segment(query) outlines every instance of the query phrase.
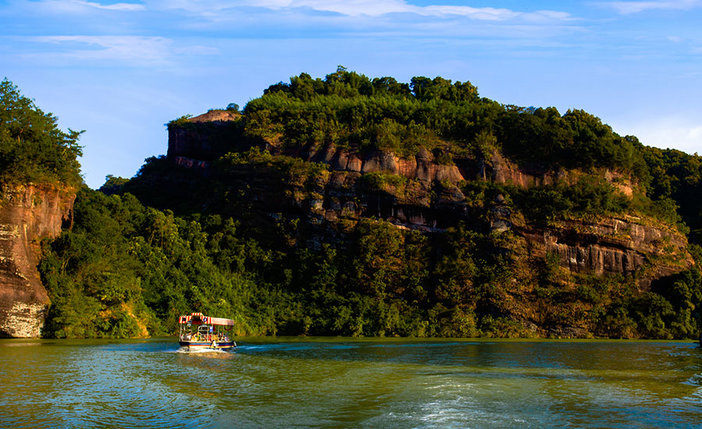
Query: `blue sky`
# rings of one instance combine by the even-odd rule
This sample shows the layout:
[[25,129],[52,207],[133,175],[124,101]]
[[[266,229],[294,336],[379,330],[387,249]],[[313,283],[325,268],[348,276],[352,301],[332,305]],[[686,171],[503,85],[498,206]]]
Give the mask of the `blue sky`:
[[83,0],[0,0],[0,78],[7,77],[44,110],[56,114],[62,128],[83,129],[84,156],[81,161],[87,185],[99,188],[107,174],[132,177],[147,157],[166,153],[167,141],[165,123],[185,114],[197,114],[235,102],[243,106],[269,85],[303,72],[321,78],[341,65],[370,77],[391,76],[406,82],[413,76],[441,77],[472,82],[482,95],[503,103],[527,106],[555,106],[563,113],[569,108],[582,108],[598,116],[620,134],[633,134],[650,146],[678,148],[692,154],[702,150],[702,0],[592,1],[320,0],[205,1],[155,0],[114,2]]

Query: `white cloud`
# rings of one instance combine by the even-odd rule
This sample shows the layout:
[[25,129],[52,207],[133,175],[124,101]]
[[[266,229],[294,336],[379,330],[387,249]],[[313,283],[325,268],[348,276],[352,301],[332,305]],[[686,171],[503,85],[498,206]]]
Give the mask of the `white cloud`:
[[[670,117],[666,118],[654,119],[644,122],[624,127],[625,133],[636,135],[643,144],[664,149],[669,148],[679,149],[689,154],[698,153],[702,154],[702,125],[691,119],[674,118]],[[621,133],[622,129],[617,131]]]
[[132,3],[116,3],[107,5],[103,5],[98,3],[84,1],[74,0],[76,3],[81,4],[87,7],[91,7],[101,9],[109,10],[130,11],[140,11],[145,9],[144,5],[140,4]]
[[362,15],[373,16],[378,16],[390,13],[396,13],[409,12],[413,7],[400,0],[379,1],[367,0],[264,0],[260,1],[247,1],[246,3],[250,6],[260,7],[277,10],[296,8],[308,8],[319,11],[332,12],[350,16],[358,16]]
[[203,13],[216,13],[216,12],[236,7],[247,2],[237,1],[205,0],[145,0],[144,2],[147,9],[152,10],[184,10],[190,12],[202,14]]
[[415,11],[418,14],[427,15],[446,16],[451,15],[462,16],[478,20],[500,21],[523,18],[529,20],[553,20],[564,21],[573,19],[569,13],[556,11],[515,12],[509,9],[483,7],[485,8],[475,8],[467,6],[427,6],[425,7],[417,7]]
[[145,10],[145,6],[143,4],[133,3],[123,3],[103,4],[94,2],[79,0],[43,0],[36,3],[36,6],[42,7],[53,12],[70,13],[85,13],[95,9],[115,11],[140,11]]
[[320,12],[329,12],[352,17],[358,17],[362,16],[375,17],[399,13],[439,17],[461,16],[476,20],[493,21],[501,21],[513,19],[542,20],[569,20],[573,18],[569,13],[558,11],[519,12],[501,8],[438,5],[418,6],[410,4],[405,0],[387,0],[383,1],[373,0],[245,0],[238,2],[218,2],[186,1],[182,0],[174,1],[150,0],[150,4],[162,8],[187,10],[209,16],[213,10],[220,10],[231,9],[242,5],[280,11],[298,9],[309,9]]
[[613,8],[621,14],[632,14],[650,10],[690,10],[698,7],[702,7],[702,0],[661,0],[657,1],[618,1],[603,3],[606,6]]
[[74,35],[72,36],[49,36],[31,37],[30,41],[48,44],[58,45],[62,48],[42,55],[51,58],[66,58],[82,60],[115,61],[122,61],[145,64],[162,63],[170,58],[172,42],[169,38],[157,37],[123,36],[94,36]]
[[479,20],[499,21],[516,18],[521,14],[508,9],[488,8],[475,8],[467,6],[428,6],[424,7],[416,7],[416,13],[422,15],[446,16],[450,15],[461,16]]

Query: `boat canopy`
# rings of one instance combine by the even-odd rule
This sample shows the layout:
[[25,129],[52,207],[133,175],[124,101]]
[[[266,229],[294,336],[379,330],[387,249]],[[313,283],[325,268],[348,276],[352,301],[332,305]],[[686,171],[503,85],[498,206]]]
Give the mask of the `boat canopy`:
[[209,316],[205,316],[201,313],[193,313],[190,315],[186,315],[180,316],[179,321],[180,324],[184,324],[189,323],[196,325],[206,324],[209,325],[230,326],[234,326],[234,321],[230,319],[213,317]]

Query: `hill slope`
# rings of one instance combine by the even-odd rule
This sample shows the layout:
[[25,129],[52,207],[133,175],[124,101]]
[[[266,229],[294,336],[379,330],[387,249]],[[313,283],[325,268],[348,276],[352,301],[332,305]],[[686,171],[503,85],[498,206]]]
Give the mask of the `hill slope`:
[[[140,301],[168,331],[174,313],[198,310],[239,318],[242,332],[342,335],[634,337],[679,338],[697,336],[702,283],[692,257],[700,250],[688,244],[689,225],[699,228],[699,204],[687,193],[700,188],[700,157],[646,148],[632,136],[620,137],[594,116],[575,109],[562,115],[554,109],[523,109],[480,98],[474,85],[440,79],[415,78],[407,85],[388,78],[372,79],[341,69],[319,80],[304,74],[272,86],[240,112],[216,110],[195,118],[181,118],[170,123],[168,156],[149,159],[132,181],[108,180],[102,191],[136,196],[152,214],[126,220],[120,228],[143,249],[143,242],[160,257],[125,248],[124,253],[134,255],[134,279],[142,284]],[[158,259],[184,275],[176,288],[145,273]],[[80,250],[68,247],[55,254],[57,266]],[[76,285],[83,296],[96,296],[87,282]],[[86,195],[86,212],[102,199]],[[128,300],[122,297],[109,304],[113,308]]]

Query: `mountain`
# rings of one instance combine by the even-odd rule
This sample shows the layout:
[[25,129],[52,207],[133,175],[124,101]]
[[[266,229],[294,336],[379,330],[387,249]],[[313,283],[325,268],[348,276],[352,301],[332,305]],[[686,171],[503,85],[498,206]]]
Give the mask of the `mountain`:
[[702,169],[699,156],[644,147],[634,136],[620,136],[600,120],[584,111],[506,106],[482,97],[471,83],[417,77],[405,84],[388,77],[373,79],[341,68],[319,80],[303,74],[272,86],[240,112],[235,106],[170,122],[167,155],[148,159],[137,175],[129,180],[110,178],[99,193],[83,189],[77,198],[74,228],[48,247],[41,271],[54,302],[46,332],[54,336],[129,336],[174,331],[176,314],[198,310],[238,320],[241,334],[559,337],[696,338],[702,289],[698,240],[702,207],[695,195],[701,188]]

